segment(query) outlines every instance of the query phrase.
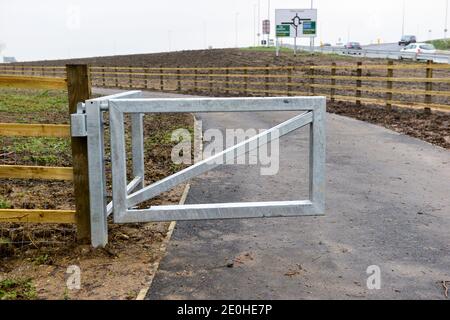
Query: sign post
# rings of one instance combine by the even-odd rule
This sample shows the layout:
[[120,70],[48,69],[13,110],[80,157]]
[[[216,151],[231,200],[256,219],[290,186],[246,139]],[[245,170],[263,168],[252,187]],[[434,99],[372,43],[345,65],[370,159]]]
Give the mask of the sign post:
[[294,54],[296,57],[297,49],[297,38],[309,38],[314,39],[317,34],[317,9],[276,9],[275,15],[276,17],[276,55],[279,56],[279,45],[278,38],[287,37],[294,38]]
[[263,31],[263,35],[267,35],[267,40],[266,45],[269,46],[270,44],[269,45],[270,31],[270,20],[263,20],[263,25],[262,27]]

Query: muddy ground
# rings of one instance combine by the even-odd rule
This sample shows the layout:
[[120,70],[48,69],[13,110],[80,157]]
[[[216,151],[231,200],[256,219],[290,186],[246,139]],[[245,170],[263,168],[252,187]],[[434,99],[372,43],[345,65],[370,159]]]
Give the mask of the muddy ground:
[[431,113],[427,113],[422,110],[418,110],[399,108],[394,108],[389,113],[383,106],[371,105],[367,105],[363,107],[358,107],[353,104],[342,102],[329,102],[327,106],[327,111],[333,113],[348,116],[360,120],[383,126],[400,133],[412,136],[444,148],[450,149],[450,113],[440,112],[435,111]]
[[[104,249],[92,250],[89,244],[78,244],[76,240],[76,227],[72,225],[50,225],[0,223],[0,298],[47,299],[135,299],[139,291],[148,283],[153,271],[152,265],[158,262],[162,255],[160,248],[168,230],[168,223],[156,223],[117,225],[109,222],[109,245]],[[0,122],[45,123],[67,123],[67,93],[63,91],[52,91],[0,89]],[[73,185],[69,182],[0,179],[0,208],[11,209],[74,209]],[[173,114],[145,116],[146,182],[151,183],[184,168],[173,164],[170,158],[172,148],[175,143],[171,141],[171,134],[175,129],[182,128],[192,130],[194,120],[190,114]],[[70,140],[50,138],[18,138],[0,137],[0,164],[15,165],[71,166]],[[81,290],[69,290],[66,285],[66,269],[72,265],[80,266],[81,272]],[[149,204],[178,204],[185,186],[181,186],[152,200]]]
[[[71,63],[91,64],[93,66],[118,66],[125,67],[129,66],[138,67],[174,67],[178,66],[185,67],[190,67],[247,66],[254,66],[275,65],[283,66],[288,65],[321,65],[326,61],[330,62],[333,60],[341,63],[356,64],[355,58],[351,57],[332,55],[312,55],[305,53],[301,53],[296,57],[290,52],[283,52],[280,57],[276,57],[273,51],[242,49],[212,49],[210,50],[190,50],[162,53],[140,54],[95,57],[76,59],[50,60],[21,63],[17,63],[17,65],[25,65],[64,66]],[[372,59],[366,58],[365,62],[374,64],[385,63],[385,60],[379,59]]]

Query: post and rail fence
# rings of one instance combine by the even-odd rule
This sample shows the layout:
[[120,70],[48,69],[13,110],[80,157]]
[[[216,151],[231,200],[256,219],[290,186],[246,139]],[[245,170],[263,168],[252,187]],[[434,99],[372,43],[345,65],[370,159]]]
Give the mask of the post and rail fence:
[[[172,67],[94,66],[89,67],[91,86],[130,89],[139,89],[205,95],[246,96],[307,96],[316,95],[325,96],[333,101],[341,101],[350,103],[384,105],[389,112],[392,106],[450,111],[449,101],[450,93],[450,65],[427,63],[395,64],[391,60],[386,64],[362,64],[364,63],[338,65],[334,63],[330,65],[271,66],[247,67]],[[66,77],[65,66],[0,65],[0,76],[39,76]]]
[[[71,138],[72,153],[72,167],[57,167],[14,165],[0,165],[0,179],[13,179],[59,181],[71,181],[74,186],[75,202],[76,210],[13,209],[0,209],[0,222],[25,223],[46,223],[77,224],[77,237],[80,242],[88,242],[90,238],[89,186],[87,166],[87,152],[86,139],[71,137],[70,125],[60,124],[34,124],[12,123],[0,123],[0,137],[36,137]],[[88,66],[84,65],[69,65],[65,67],[39,68],[40,73],[37,77],[37,67],[27,68],[23,66],[19,68],[20,74],[0,75],[0,87],[27,89],[43,89],[47,90],[58,89],[67,90],[69,103],[68,116],[76,111],[78,103],[90,98],[91,94]]]

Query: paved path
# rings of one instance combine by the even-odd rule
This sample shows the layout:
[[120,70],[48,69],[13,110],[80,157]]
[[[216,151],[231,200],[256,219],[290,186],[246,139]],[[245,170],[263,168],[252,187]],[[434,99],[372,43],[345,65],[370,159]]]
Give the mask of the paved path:
[[[441,281],[450,279],[450,152],[413,138],[395,133],[381,127],[337,115],[327,115],[327,208],[325,217],[183,222],[179,222],[147,298],[152,299],[174,299],[178,298],[199,299],[383,299],[444,299]],[[287,200],[298,199],[306,193],[306,158],[307,132],[301,131],[282,138],[280,171],[277,176],[261,178],[257,167],[225,166],[193,180],[187,203],[263,200]],[[238,116],[231,114],[217,114],[199,115],[205,128],[268,128],[288,118],[293,113],[249,114],[245,113]],[[381,267],[382,290],[368,290],[366,268],[372,264]],[[226,266],[234,260],[233,268]]]

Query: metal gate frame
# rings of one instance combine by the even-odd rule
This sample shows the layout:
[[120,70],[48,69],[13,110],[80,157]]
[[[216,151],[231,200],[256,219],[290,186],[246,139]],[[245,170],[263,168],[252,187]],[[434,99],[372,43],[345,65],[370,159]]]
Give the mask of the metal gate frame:
[[[79,107],[78,113],[72,116],[72,134],[76,136],[87,134],[88,144],[92,246],[106,246],[108,237],[107,226],[107,218],[113,211],[115,223],[129,223],[155,221],[256,218],[267,217],[283,217],[323,215],[325,208],[325,129],[326,97],[230,98],[202,98],[142,99],[140,90],[123,93],[87,101]],[[310,199],[294,201],[226,203],[218,204],[199,204],[152,206],[146,209],[134,209],[135,206],[160,194],[185,181],[217,167],[217,159],[228,157],[233,153],[233,158],[237,157],[306,125],[310,125],[310,177],[309,181]],[[182,113],[231,112],[264,112],[266,111],[300,111],[301,114],[202,161],[148,186],[144,186],[144,160],[143,113]],[[113,201],[106,204],[106,184],[104,160],[104,118],[102,114],[109,110],[109,124],[111,140],[111,152]],[[131,114],[132,154],[133,179],[128,184],[126,174],[126,160],[124,115],[127,113]]]

